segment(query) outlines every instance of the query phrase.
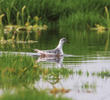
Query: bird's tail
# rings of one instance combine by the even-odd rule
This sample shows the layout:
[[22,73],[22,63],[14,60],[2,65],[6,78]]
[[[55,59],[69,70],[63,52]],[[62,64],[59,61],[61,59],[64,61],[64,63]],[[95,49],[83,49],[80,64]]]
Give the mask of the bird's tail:
[[40,53],[44,53],[42,51],[38,49],[34,49],[34,51]]
[[34,51],[38,52],[39,50],[38,49],[34,49]]

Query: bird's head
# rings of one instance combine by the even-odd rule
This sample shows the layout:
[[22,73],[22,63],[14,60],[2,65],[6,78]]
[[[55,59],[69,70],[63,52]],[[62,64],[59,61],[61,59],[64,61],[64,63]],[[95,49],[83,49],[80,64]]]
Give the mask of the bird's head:
[[68,40],[65,38],[61,38],[60,41],[60,43],[64,43]]

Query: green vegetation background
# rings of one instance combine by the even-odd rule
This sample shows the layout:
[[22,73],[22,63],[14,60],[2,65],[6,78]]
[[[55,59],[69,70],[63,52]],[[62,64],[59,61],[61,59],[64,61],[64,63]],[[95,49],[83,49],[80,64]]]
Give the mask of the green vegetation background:
[[[73,49],[68,49],[71,54],[75,48],[78,49],[74,51],[76,51],[81,52],[84,49],[86,48],[91,50],[91,48],[87,48],[87,46],[95,45],[102,50],[105,48],[105,50],[108,50],[107,44],[109,43],[108,39],[109,35],[108,34],[102,35],[104,34],[99,34],[101,35],[88,31],[91,29],[89,28],[95,27],[95,24],[98,24],[103,26],[108,27],[110,22],[108,19],[107,21],[107,15],[105,11],[105,7],[107,7],[110,14],[110,1],[108,0],[56,0],[27,0],[0,0],[0,16],[1,14],[5,14],[5,16],[3,18],[3,25],[12,24],[16,25],[17,23],[17,13],[19,12],[20,15],[19,16],[21,21],[21,23],[23,19],[24,21],[21,25],[25,24],[30,16],[30,20],[29,20],[31,24],[34,24],[33,18],[36,16],[38,16],[40,18],[39,25],[47,25],[48,27],[48,29],[43,32],[47,34],[42,34],[42,35],[39,42],[41,44],[37,46],[37,47],[41,49],[50,49],[54,47],[57,43],[61,37],[66,37],[70,42],[71,40],[72,46],[71,44],[64,48],[71,47],[71,45]],[[21,13],[24,6],[26,7],[24,10],[23,17]],[[35,40],[35,37],[33,33],[31,36],[31,39]],[[50,45],[51,42],[54,45]],[[32,49],[34,48],[32,47],[31,47]],[[81,50],[81,51],[79,51],[77,50]],[[56,39],[57,36],[57,41]],[[49,43],[49,47],[48,45]],[[74,44],[74,48],[73,46]],[[105,46],[106,44],[106,48]],[[102,47],[103,45],[103,49]]]
[[[24,20],[26,21],[27,16],[31,16],[32,19],[36,15],[41,18],[42,23],[48,24],[50,30],[55,25],[58,29],[62,34],[67,32],[69,27],[69,29],[87,29],[91,26],[93,26],[97,23],[98,24],[102,24],[106,25],[107,24],[106,20],[105,11],[104,7],[107,6],[109,10],[110,5],[110,1],[108,0],[56,0],[27,0],[0,0],[0,14],[5,14],[5,18],[4,16],[3,21],[6,24],[16,24],[16,16],[18,11],[20,12],[25,4],[26,7],[24,15],[26,16]],[[67,28],[67,31],[64,30],[66,30]]]

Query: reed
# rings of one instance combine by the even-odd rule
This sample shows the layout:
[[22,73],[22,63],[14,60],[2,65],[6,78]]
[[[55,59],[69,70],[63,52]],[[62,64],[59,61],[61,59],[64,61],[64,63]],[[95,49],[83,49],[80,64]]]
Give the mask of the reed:
[[[56,22],[60,20],[58,19],[63,17],[63,16],[67,17],[72,15],[72,16],[76,17],[77,16],[80,20],[84,14],[92,13],[87,16],[89,17],[93,16],[94,18],[90,20],[87,20],[87,22],[83,23],[83,20],[81,20],[81,24],[79,27],[76,25],[80,22],[77,19],[76,24],[75,26],[78,28],[82,26],[85,25],[90,22],[90,26],[92,21],[93,24],[97,24],[94,22],[96,21],[95,17],[96,15],[101,16],[98,20],[99,24],[100,23],[103,23],[103,20],[99,20],[102,16],[103,19],[104,13],[104,7],[110,5],[110,1],[100,0],[95,1],[91,0],[88,3],[88,0],[77,0],[79,1],[73,0],[64,1],[66,0],[60,0],[56,2],[52,0],[53,1],[47,0],[42,0],[44,1],[38,0],[28,0],[28,2],[24,0],[21,1],[17,0],[12,0],[10,3],[10,0],[5,0],[0,3],[1,11],[3,13],[7,14],[7,6],[8,8],[8,15],[10,15],[11,24],[12,23],[16,23],[16,21],[11,19],[16,18],[15,17],[18,11],[22,11],[22,13],[20,13],[20,15],[24,24],[24,21],[26,21],[27,16],[31,15],[31,20],[34,16],[38,15],[36,16],[42,17],[42,22],[47,22],[47,24],[51,22]],[[83,17],[84,20],[86,20],[86,17]],[[6,20],[4,20],[4,23],[7,23]],[[83,14],[82,16],[80,15]],[[104,20],[105,22],[105,17]],[[26,6],[26,10],[25,8]],[[80,13],[82,14],[79,14]]]
[[110,28],[110,21],[109,12],[107,6],[105,6],[105,11],[107,18],[107,27]]
[[[36,40],[38,38],[38,34],[39,36],[42,30],[47,30],[47,26],[46,25],[42,25],[41,20],[39,23],[39,19],[36,15],[32,20],[32,23],[30,22],[31,20],[29,19],[31,19],[29,15],[26,20],[25,17],[25,12],[26,6],[23,6],[21,12],[21,16],[19,11],[18,10],[17,15],[15,18],[16,18],[16,22],[18,23],[14,24],[11,24],[10,13],[9,9],[7,7],[7,11],[6,15],[8,20],[8,25],[4,25],[3,20],[2,20],[4,16],[4,15],[3,13],[0,17],[0,26],[1,34],[4,39],[10,39],[10,37],[12,41],[14,40],[18,41],[23,40],[21,41],[26,41],[30,40],[30,34],[33,33],[37,34]],[[7,38],[4,38],[5,37]]]

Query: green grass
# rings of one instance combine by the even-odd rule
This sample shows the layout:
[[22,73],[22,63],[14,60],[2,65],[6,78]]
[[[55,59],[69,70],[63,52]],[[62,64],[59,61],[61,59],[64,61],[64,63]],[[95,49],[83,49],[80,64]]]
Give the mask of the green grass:
[[33,59],[32,57],[17,55],[19,56],[11,55],[3,55],[1,56],[0,57],[0,84],[1,82],[0,87],[2,87],[7,88],[17,86],[22,86],[24,83],[24,85],[30,83],[34,82],[35,78],[37,81],[39,78],[39,73],[34,72],[35,69],[32,67],[36,65],[35,64]]
[[[6,54],[2,54],[0,57],[0,88],[4,90],[6,90],[0,98],[0,99],[5,100],[30,100],[30,99],[34,100],[38,99],[39,100],[69,100],[66,98],[64,98],[60,96],[56,97],[47,93],[49,90],[48,91],[44,90],[37,91],[37,90],[33,88],[33,84],[38,81],[42,78],[44,80],[48,82],[52,85],[57,83],[58,81],[59,83],[60,78],[66,78],[73,74],[73,71],[71,69],[63,68],[48,68],[40,67],[38,63],[35,63],[35,58],[28,56],[24,56],[17,54],[19,55]],[[15,91],[13,94],[12,95],[10,89],[11,91],[14,87]],[[31,85],[31,90],[30,88]]]
[[7,68],[5,67],[20,69],[18,68],[31,67],[34,65],[34,59],[32,57],[19,55],[15,56],[17,55],[5,54],[7,55],[3,54],[4,55],[0,56],[0,68]]
[[103,71],[95,73],[96,72],[92,73],[93,76],[96,75],[102,78],[106,78],[104,77],[109,78],[110,76],[110,71],[108,70],[104,70],[106,71]]
[[[0,87],[3,88],[17,87],[28,86],[30,84],[34,84],[35,81],[39,81],[41,77],[47,81],[49,80],[51,81],[55,81],[61,78],[66,78],[73,74],[73,71],[71,69],[63,68],[46,68],[40,67],[38,63],[35,63],[35,58],[33,58],[29,56],[15,55],[8,54],[6,55],[4,54],[0,56]],[[53,77],[51,80],[50,77]]]
[[[97,24],[104,26],[108,28],[110,25],[109,26],[110,20],[109,22],[109,17],[110,9],[109,11],[110,5],[110,1],[104,0],[76,0],[58,0],[57,2],[53,0],[52,1],[48,0],[28,0],[28,2],[25,0],[2,0],[0,3],[0,15],[5,14],[5,15],[2,20],[3,20],[3,25],[18,25],[23,26],[27,22],[34,26],[35,22],[34,17],[37,16],[41,19],[37,22],[38,27],[39,26],[47,25],[48,27],[48,29],[45,35],[45,37],[52,36],[51,34],[54,34],[56,37],[56,34],[60,33],[60,37],[66,36],[64,37],[70,37],[70,35],[73,39],[75,36],[75,31],[81,31],[89,30]],[[31,40],[29,39],[37,40],[40,33],[38,30],[37,34],[33,34],[33,32],[30,34],[26,34],[27,36],[26,38],[23,32],[20,32],[23,34],[19,34],[19,38],[22,40]],[[105,5],[108,8],[109,9],[105,11]],[[4,32],[1,32],[0,36],[1,38],[3,34],[2,33]],[[13,35],[15,39],[18,35],[18,33],[16,37],[16,35]],[[77,32],[79,38],[80,33]],[[29,29],[29,28],[30,27],[26,28]],[[35,27],[34,27],[35,29],[37,28]]]
[[86,29],[90,29],[90,27],[92,27],[96,24],[94,23],[102,24],[103,23],[104,25],[104,21],[105,21],[103,17],[97,13],[95,12],[86,12],[88,13],[84,12],[76,12],[78,13],[74,13],[68,16],[69,17],[63,16],[59,19],[59,32],[63,34],[67,33],[71,34],[70,33],[76,29],[82,30]]
[[16,92],[12,94],[8,93],[6,93],[1,97],[0,98],[2,100],[71,100],[63,97],[56,97],[52,95],[48,95],[45,91],[38,91],[34,89],[35,90],[31,89],[23,89],[25,90],[21,90],[17,91],[17,94]]
[[[4,20],[3,18],[5,24],[13,24],[17,23],[15,19],[16,19],[17,12],[21,12],[24,5],[26,6],[26,7],[23,12],[24,13],[20,13],[20,14],[22,21],[21,23],[24,24],[24,22],[26,22],[28,16],[30,16],[30,20],[33,21],[32,18],[37,15],[37,16],[41,17],[43,23],[48,24],[52,22],[54,22],[55,23],[60,21],[60,20],[65,22],[64,18],[65,19],[66,19],[69,24],[72,15],[73,20],[72,20],[74,27],[80,29],[82,27],[87,29],[87,24],[88,25],[92,26],[97,23],[107,23],[106,20],[104,8],[106,5],[109,9],[110,3],[110,1],[102,0],[76,0],[58,0],[57,2],[53,0],[52,1],[48,0],[28,0],[28,2],[25,0],[20,1],[18,0],[4,0],[0,2],[0,8],[1,6],[0,13],[1,14],[5,14]],[[55,26],[59,25],[59,27],[63,28],[59,23]],[[64,17],[63,19],[61,18]],[[86,26],[84,27],[82,26]],[[71,24],[70,25],[71,27]]]

